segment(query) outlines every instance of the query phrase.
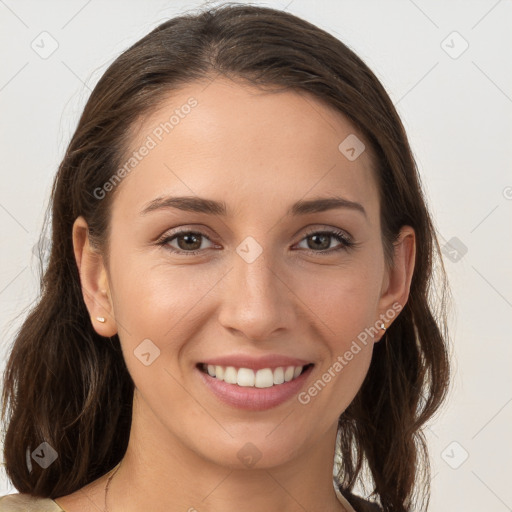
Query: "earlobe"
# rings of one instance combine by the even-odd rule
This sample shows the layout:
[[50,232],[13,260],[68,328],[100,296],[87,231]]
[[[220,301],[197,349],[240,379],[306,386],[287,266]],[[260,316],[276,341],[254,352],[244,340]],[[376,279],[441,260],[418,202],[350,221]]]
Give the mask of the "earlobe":
[[400,232],[398,239],[394,244],[394,254],[393,265],[388,269],[385,278],[385,282],[379,303],[379,310],[381,323],[382,335],[375,341],[379,341],[399,313],[408,301],[411,283],[415,265],[416,249],[416,241],[415,232],[413,228],[409,226],[403,226]]
[[113,312],[113,307],[110,296],[108,278],[101,254],[90,245],[88,233],[88,225],[84,218],[80,216],[75,221],[73,227],[73,245],[75,258],[79,273],[83,297],[90,316],[92,324],[97,333],[105,337],[111,337],[117,333],[117,329]]

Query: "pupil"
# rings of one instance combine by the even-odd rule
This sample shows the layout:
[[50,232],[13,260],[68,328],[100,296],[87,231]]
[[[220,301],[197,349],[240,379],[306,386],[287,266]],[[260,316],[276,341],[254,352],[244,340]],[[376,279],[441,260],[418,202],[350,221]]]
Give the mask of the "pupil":
[[[327,242],[327,246],[324,242],[324,244],[314,244],[316,245],[316,248],[328,248],[329,247],[329,243],[328,242],[329,236],[327,235],[314,235],[310,238],[314,239],[323,238],[325,242],[326,240]],[[323,247],[321,246],[323,245]]]
[[[185,243],[185,248],[181,246],[184,244],[179,244],[181,249],[193,249],[191,250],[199,249],[201,244],[196,241],[200,238],[196,235],[192,234],[186,234],[179,238],[179,240],[183,239]],[[194,247],[190,247],[190,245],[186,245],[187,244],[194,244],[194,239],[196,240],[195,245]],[[192,241],[189,240],[191,239]]]

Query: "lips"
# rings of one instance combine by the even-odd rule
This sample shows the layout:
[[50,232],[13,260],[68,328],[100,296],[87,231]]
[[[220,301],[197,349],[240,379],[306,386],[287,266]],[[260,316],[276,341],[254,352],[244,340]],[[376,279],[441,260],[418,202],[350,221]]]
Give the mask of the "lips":
[[238,355],[221,357],[204,361],[196,365],[201,380],[217,399],[224,403],[237,408],[256,411],[266,410],[280,405],[298,393],[311,373],[314,364],[305,360],[276,355],[272,355],[259,358],[254,358]]

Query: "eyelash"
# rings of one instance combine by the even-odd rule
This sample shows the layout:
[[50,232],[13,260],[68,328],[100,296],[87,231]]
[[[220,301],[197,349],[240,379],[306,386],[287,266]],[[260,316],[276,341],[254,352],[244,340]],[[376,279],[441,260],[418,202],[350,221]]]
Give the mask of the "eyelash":
[[[347,251],[356,247],[358,244],[350,239],[343,231],[337,230],[328,230],[320,231],[312,230],[305,233],[305,234],[299,243],[305,239],[314,235],[326,235],[331,236],[341,243],[341,247],[317,251],[306,249],[306,252],[312,254],[329,255],[337,252],[341,250]],[[180,250],[167,246],[169,242],[182,235],[194,235],[203,237],[211,241],[208,236],[203,233],[195,231],[187,231],[185,230],[177,232],[158,241],[157,245],[162,246],[173,253],[180,254],[184,254],[188,256],[196,255],[205,250],[203,249],[188,251]]]

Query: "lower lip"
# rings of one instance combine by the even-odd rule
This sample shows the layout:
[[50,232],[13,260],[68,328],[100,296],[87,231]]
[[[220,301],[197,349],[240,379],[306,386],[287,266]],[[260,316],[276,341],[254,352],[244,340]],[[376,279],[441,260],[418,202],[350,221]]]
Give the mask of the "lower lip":
[[245,387],[227,383],[209,375],[196,368],[206,386],[212,391],[215,396],[223,402],[236,408],[254,411],[260,411],[274,408],[290,399],[294,395],[298,394],[312,370],[313,366],[309,366],[297,379],[267,388]]

